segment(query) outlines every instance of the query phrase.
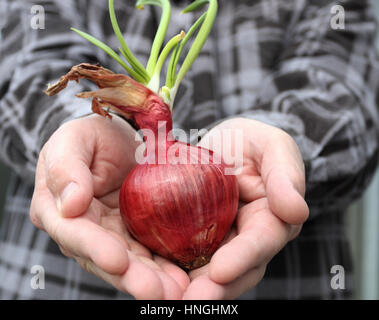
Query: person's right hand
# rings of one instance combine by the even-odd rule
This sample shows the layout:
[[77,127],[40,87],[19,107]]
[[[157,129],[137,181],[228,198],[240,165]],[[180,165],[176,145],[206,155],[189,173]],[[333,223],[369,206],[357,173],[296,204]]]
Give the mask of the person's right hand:
[[30,212],[31,220],[35,226],[47,232],[59,246],[63,254],[74,259],[86,270],[96,275],[120,290],[128,293],[139,299],[180,299],[189,283],[188,275],[181,269],[167,260],[153,254],[129,235],[121,219],[118,200],[120,188],[124,179],[135,164],[135,151],[140,142],[135,140],[135,130],[127,123],[116,116],[110,121],[94,114],[88,117],[68,122],[60,127],[44,146],[40,154],[37,167],[34,192]]

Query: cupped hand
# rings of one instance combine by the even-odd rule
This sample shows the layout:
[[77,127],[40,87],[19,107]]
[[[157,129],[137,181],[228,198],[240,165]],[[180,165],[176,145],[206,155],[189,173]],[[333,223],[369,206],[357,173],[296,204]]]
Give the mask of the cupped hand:
[[189,278],[183,270],[166,260],[150,253],[150,251],[133,239],[126,230],[120,215],[118,197],[123,180],[135,164],[135,150],[142,141],[136,141],[135,129],[115,115],[111,121],[94,115],[68,122],[60,127],[44,146],[40,154],[37,167],[34,192],[30,212],[31,221],[39,228],[47,232],[59,246],[63,254],[74,259],[86,270],[96,275],[120,290],[128,293],[139,299],[177,299],[182,297],[184,289],[189,285]]
[[302,225],[307,219],[309,212],[307,205],[304,199],[305,187],[305,177],[303,161],[297,145],[291,137],[282,130],[257,121],[241,118],[237,118],[225,121],[210,131],[201,141],[199,145],[210,148],[223,156],[227,163],[232,164],[238,154],[223,151],[227,148],[238,151],[237,144],[242,144],[243,148],[242,159],[242,165],[237,176],[240,194],[240,205],[235,222],[231,231],[222,245],[213,256],[210,263],[189,273],[191,282],[184,294],[184,299],[234,299],[246,292],[257,284],[263,277],[268,263],[287,243],[298,235]]

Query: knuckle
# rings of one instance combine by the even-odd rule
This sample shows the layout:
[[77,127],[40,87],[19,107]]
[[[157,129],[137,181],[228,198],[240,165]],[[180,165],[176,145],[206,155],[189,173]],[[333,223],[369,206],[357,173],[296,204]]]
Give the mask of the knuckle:
[[90,260],[77,257],[75,257],[75,259],[80,266],[86,271],[90,273],[95,274],[94,270],[92,266],[92,262]]
[[48,175],[49,178],[54,177],[60,174],[64,165],[64,161],[61,159],[51,159],[47,165]]
[[34,225],[37,227],[39,227],[39,219],[37,215],[37,212],[35,210],[31,209],[30,208],[29,216],[32,223]]
[[63,177],[62,176],[64,172],[65,168],[65,161],[62,159],[54,159],[49,161],[50,162],[46,164],[47,175],[46,179],[46,183],[48,187],[53,193],[55,196],[59,189],[59,183],[62,179]]
[[43,230],[42,224],[41,224],[38,216],[36,211],[34,210],[30,210],[29,214],[30,220],[31,221],[33,225],[39,229]]
[[64,241],[63,240],[61,236],[60,227],[60,223],[56,222],[54,223],[52,223],[50,227],[47,230],[47,231],[50,236],[58,245],[58,246],[65,247]]
[[305,175],[297,169],[293,175],[292,180],[292,182],[296,190],[298,190],[303,197],[305,194]]
[[36,202],[35,195],[34,193],[29,210],[29,218],[33,225],[39,229],[44,230],[40,218],[39,210],[37,210],[35,202]]
[[71,251],[69,251],[62,246],[58,244],[58,246],[60,250],[63,255],[69,258],[73,258],[73,255],[69,252]]

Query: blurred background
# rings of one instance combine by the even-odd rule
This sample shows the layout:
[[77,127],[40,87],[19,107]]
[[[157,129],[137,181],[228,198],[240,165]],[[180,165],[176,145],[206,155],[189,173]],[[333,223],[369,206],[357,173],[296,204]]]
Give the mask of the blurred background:
[[[351,206],[346,216],[346,223],[347,233],[351,241],[355,270],[355,286],[356,288],[355,299],[375,299],[379,300],[379,173],[378,170],[370,186],[362,198]],[[10,174],[10,170],[0,162],[0,225],[4,206],[4,201],[9,178]],[[379,1],[375,0],[374,3],[376,14],[379,21]],[[378,53],[379,51],[379,35],[378,33],[377,43]]]
[[[376,174],[370,186],[362,198],[351,206],[347,215],[347,232],[351,240],[355,269],[355,273],[356,299],[379,299],[379,173],[377,169]],[[379,22],[379,0],[373,1],[377,18]],[[379,53],[379,32],[377,38],[377,48]]]
[[10,173],[10,172],[8,168],[4,166],[4,165],[0,160],[0,225],[1,223],[2,218],[2,214],[4,207],[4,203],[6,192],[7,187],[9,179]]

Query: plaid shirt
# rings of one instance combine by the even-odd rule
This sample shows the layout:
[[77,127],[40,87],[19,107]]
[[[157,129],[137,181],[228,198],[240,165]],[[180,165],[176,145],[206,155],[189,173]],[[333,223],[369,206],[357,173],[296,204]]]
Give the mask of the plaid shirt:
[[[352,201],[361,195],[371,178],[377,165],[378,131],[377,89],[379,82],[379,70],[374,45],[376,26],[368,1],[280,0],[220,0],[219,13],[213,30],[201,54],[185,79],[177,96],[174,117],[175,126],[185,129],[211,127],[225,118],[240,116],[258,120],[283,129],[291,135],[300,147],[306,165],[307,187],[306,199],[310,208],[310,216],[298,238],[291,242],[269,263],[264,279],[254,288],[239,298],[329,299],[353,297],[353,270],[350,248],[345,232],[343,212]],[[48,98],[41,93],[47,83],[53,83],[73,65],[83,62],[98,62],[116,72],[122,72],[118,66],[99,50],[71,32],[70,26],[89,32],[117,49],[118,44],[108,17],[107,2],[98,0],[54,1],[0,0],[0,158],[15,171],[9,190],[0,233],[0,297],[4,299],[105,299],[130,298],[94,276],[82,270],[76,262],[63,256],[49,236],[32,225],[28,215],[36,164],[41,147],[62,122],[90,113],[90,103],[75,98],[74,93],[93,88],[84,82],[70,87],[54,98]],[[136,13],[133,1],[116,1],[117,16],[128,43],[139,59],[146,62],[160,14],[159,8],[151,7]],[[179,15],[186,1],[174,1],[169,36],[188,29],[199,13]],[[31,5],[42,4],[46,12],[45,30],[35,30],[30,27]],[[345,10],[345,30],[334,30],[331,26],[331,6],[341,4]],[[342,265],[345,270],[345,290],[331,289],[332,265]],[[45,290],[32,290],[30,283],[34,264],[45,268]]]

